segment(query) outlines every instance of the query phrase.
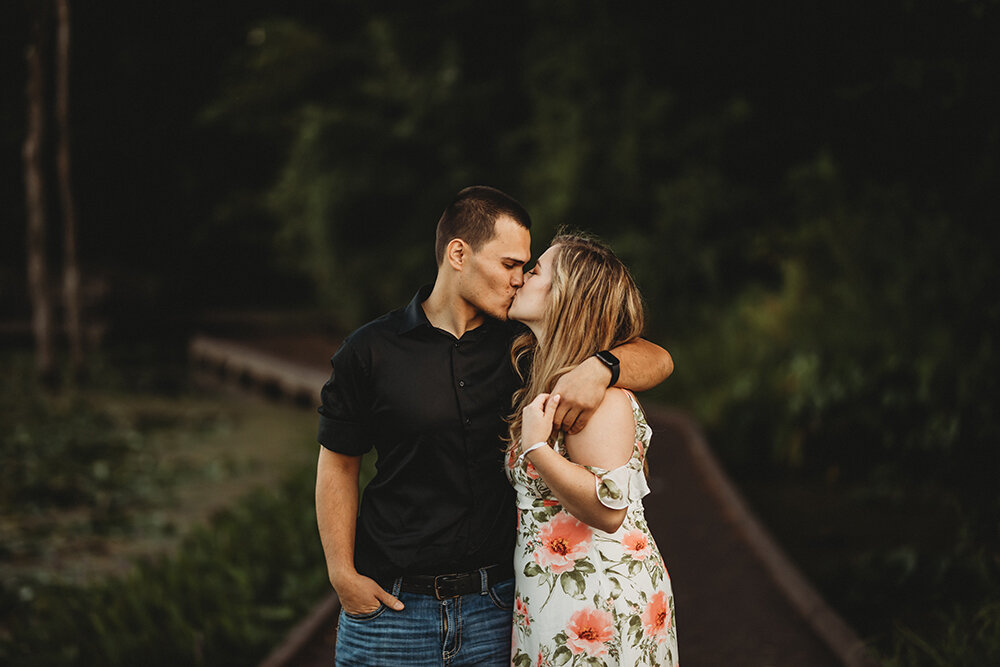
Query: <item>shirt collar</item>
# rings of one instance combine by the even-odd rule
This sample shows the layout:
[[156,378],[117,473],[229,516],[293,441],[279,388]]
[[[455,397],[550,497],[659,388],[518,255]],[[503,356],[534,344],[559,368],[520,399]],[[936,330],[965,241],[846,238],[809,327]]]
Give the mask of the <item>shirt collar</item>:
[[422,307],[422,303],[430,296],[433,286],[431,283],[420,287],[414,297],[404,309],[401,323],[399,329],[399,333],[403,334],[422,326],[432,327]]

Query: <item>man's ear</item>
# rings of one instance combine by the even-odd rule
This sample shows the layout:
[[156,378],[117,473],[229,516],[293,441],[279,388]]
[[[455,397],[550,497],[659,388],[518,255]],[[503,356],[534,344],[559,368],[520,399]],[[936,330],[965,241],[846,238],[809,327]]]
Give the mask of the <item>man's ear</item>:
[[445,259],[455,271],[461,271],[470,253],[470,248],[462,239],[455,238],[448,243],[445,253]]

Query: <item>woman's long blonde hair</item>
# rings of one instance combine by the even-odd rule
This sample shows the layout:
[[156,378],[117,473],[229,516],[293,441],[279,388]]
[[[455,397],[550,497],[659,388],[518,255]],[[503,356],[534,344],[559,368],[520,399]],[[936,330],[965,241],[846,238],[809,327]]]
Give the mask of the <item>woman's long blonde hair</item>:
[[523,333],[514,340],[511,351],[512,362],[523,382],[523,387],[514,393],[512,401],[514,410],[509,420],[508,452],[520,443],[523,409],[537,394],[551,391],[560,377],[597,352],[610,349],[639,337],[644,326],[644,313],[641,295],[627,268],[607,246],[593,237],[577,233],[563,233],[555,236],[550,245],[559,247],[553,262],[550,292],[544,317],[545,345],[540,348],[532,332]]

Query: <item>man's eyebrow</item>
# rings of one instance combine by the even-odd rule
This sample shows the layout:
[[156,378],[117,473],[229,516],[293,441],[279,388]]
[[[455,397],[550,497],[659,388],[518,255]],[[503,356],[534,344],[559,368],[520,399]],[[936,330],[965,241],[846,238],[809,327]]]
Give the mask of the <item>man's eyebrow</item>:
[[517,258],[504,256],[506,257],[501,257],[501,261],[508,262],[512,262],[516,264],[521,265],[527,264],[530,260],[522,260]]

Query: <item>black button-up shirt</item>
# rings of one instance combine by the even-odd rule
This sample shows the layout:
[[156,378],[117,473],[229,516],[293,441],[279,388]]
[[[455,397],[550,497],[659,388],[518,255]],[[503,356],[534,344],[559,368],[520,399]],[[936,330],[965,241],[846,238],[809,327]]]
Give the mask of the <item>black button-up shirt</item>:
[[429,324],[421,304],[430,294],[430,286],[423,287],[409,304],[362,327],[349,336],[331,360],[333,372],[321,392],[319,443],[333,451],[348,455],[362,455],[373,447],[377,450],[377,473],[365,490],[360,507],[355,545],[355,565],[360,573],[381,580],[404,574],[440,574],[469,571],[496,563],[506,564],[512,561],[515,528],[513,492],[503,473],[505,421],[517,381],[509,360],[509,346],[517,325],[490,319],[458,338]]

